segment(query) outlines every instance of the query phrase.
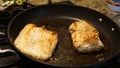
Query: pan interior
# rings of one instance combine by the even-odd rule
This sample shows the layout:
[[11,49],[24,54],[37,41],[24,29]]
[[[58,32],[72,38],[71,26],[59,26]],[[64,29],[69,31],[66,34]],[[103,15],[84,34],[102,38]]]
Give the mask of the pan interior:
[[[42,26],[44,25],[46,29],[56,31],[58,32],[58,43],[56,48],[52,56],[52,57],[45,61],[35,60],[33,57],[32,59],[39,62],[46,64],[57,66],[62,66],[66,67],[71,66],[79,66],[88,64],[92,64],[97,62],[102,61],[110,56],[111,54],[110,44],[107,38],[101,33],[100,32],[100,37],[103,42],[105,46],[105,48],[99,52],[95,53],[87,54],[81,54],[76,51],[72,43],[71,35],[70,34],[68,29],[69,27],[76,19],[72,18],[66,18],[62,17],[56,18],[58,17],[55,17],[51,18],[45,18],[45,21],[44,19],[40,20],[38,20],[34,21],[34,25],[35,24],[38,26]],[[30,58],[30,57],[26,55],[26,56]]]
[[[43,25],[49,30],[57,31],[59,33],[58,37],[58,41],[59,40],[56,48],[51,58],[45,61],[36,60],[33,58],[28,57],[30,56],[25,55],[27,58],[32,59],[41,63],[50,65],[54,66],[69,67],[75,67],[80,66],[93,64],[100,61],[103,61],[112,57],[118,53],[119,53],[120,45],[119,40],[120,42],[120,31],[119,29],[113,21],[105,16],[95,11],[81,7],[61,5],[49,5],[49,8],[47,4],[47,6],[43,6],[35,8],[32,9],[22,13],[14,18],[11,22],[8,28],[8,35],[9,39],[13,45],[11,46],[14,47],[13,41],[14,43],[14,41],[18,35],[21,29],[23,29],[24,26],[29,23],[33,23],[37,25],[37,26],[41,26]],[[71,24],[72,23],[76,20],[81,20],[79,19],[83,19],[88,21],[100,31],[100,38],[103,42],[105,46],[104,49],[99,52],[95,53],[87,54],[81,54],[77,52],[73,46],[72,41],[68,28]],[[112,28],[116,29],[113,31],[111,31],[111,27]],[[21,54],[21,52],[20,52],[15,48],[16,51]],[[101,21],[99,21],[99,18],[103,20]]]

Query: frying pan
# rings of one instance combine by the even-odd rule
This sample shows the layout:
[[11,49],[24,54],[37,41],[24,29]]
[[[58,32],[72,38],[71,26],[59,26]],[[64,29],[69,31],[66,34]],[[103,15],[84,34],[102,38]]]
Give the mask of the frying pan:
[[[88,67],[96,65],[99,65],[108,61],[112,59],[118,55],[120,51],[120,29],[118,25],[116,24],[110,19],[104,15],[94,10],[87,8],[79,6],[64,4],[47,4],[49,5],[44,5],[32,8],[22,12],[15,16],[11,21],[8,27],[7,32],[8,38],[12,45],[11,46],[13,49],[20,57],[22,59],[28,63],[29,63],[29,61],[39,65],[43,65],[44,67],[48,66],[53,67]],[[16,48],[15,47],[13,43],[14,43],[14,41],[23,27],[29,23],[33,23],[37,25],[38,26],[42,26],[43,24],[46,28],[50,30],[57,31],[59,35],[58,36],[59,41],[58,42],[57,46],[51,58],[45,61],[36,60],[22,53]],[[72,23],[77,20],[86,20],[92,25],[99,30],[100,34],[100,38],[104,44],[105,45],[104,49],[99,52],[91,53],[87,54],[83,54],[79,53],[74,49],[68,28],[71,24]]]

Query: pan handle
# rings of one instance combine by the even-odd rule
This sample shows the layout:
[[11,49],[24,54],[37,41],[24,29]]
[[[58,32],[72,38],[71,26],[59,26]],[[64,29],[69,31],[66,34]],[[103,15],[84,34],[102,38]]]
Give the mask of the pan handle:
[[[14,50],[10,49],[2,49],[2,47],[0,47],[0,55],[4,54],[3,55],[6,53],[10,53],[14,54],[17,58],[19,61],[20,59],[20,58],[16,52]],[[5,37],[6,35],[4,32],[0,32],[1,37]],[[1,40],[2,42],[3,38],[0,38],[0,42]],[[5,38],[4,41],[5,40],[6,40]]]

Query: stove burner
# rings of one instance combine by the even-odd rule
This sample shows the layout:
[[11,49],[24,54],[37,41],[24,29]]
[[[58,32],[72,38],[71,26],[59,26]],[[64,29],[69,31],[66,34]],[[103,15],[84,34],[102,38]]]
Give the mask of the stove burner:
[[19,68],[18,67],[18,62],[20,59],[16,53],[14,52],[16,51],[11,50],[10,44],[11,45],[8,40],[7,37],[7,33],[6,32],[8,25],[10,21],[15,15],[24,10],[29,8],[31,6],[27,7],[28,4],[25,4],[22,8],[21,6],[18,10],[18,6],[16,9],[16,6],[14,10],[14,7],[12,7],[8,9],[1,11],[0,12],[0,67],[6,67],[4,68],[9,67]]

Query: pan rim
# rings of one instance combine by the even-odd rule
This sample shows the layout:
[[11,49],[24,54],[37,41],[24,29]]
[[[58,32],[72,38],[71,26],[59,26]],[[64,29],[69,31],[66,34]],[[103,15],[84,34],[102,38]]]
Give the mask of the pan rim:
[[[10,28],[12,23],[14,20],[15,19],[20,15],[24,13],[33,9],[38,8],[42,6],[58,6],[56,5],[60,6],[58,5],[65,6],[69,6],[70,8],[70,6],[82,8],[87,9],[91,11],[96,12],[108,18],[108,17],[101,13],[97,11],[86,7],[74,5],[70,5],[64,4],[66,5],[60,4],[48,4],[46,5],[42,5],[31,8],[26,10],[19,13],[14,17],[13,18],[10,22],[8,26],[7,31],[8,38],[10,42],[12,45],[10,46],[14,47],[14,45],[11,40],[10,35],[10,29],[8,28]],[[102,63],[106,62],[112,59],[118,55],[120,53],[120,49],[119,52],[118,52],[115,54],[102,61],[89,64],[82,65],[78,66],[72,66],[75,67],[88,67],[101,64]],[[120,27],[114,22],[115,26],[119,29],[120,32]],[[46,64],[52,66],[56,66],[52,64],[43,63],[41,64],[45,64],[46,66]],[[34,61],[36,61],[36,60],[31,59]],[[56,67],[60,67],[62,66],[58,66]],[[28,57],[30,60],[31,58]],[[110,18],[109,19],[112,21]],[[23,53],[22,55],[24,55]],[[28,56],[24,56],[26,57]],[[40,61],[39,63],[41,63]],[[15,49],[16,49],[16,48],[15,47]],[[38,62],[39,61],[37,61],[37,62]],[[69,66],[68,65],[68,67],[69,67]],[[70,65],[70,67],[71,67],[71,66]]]

